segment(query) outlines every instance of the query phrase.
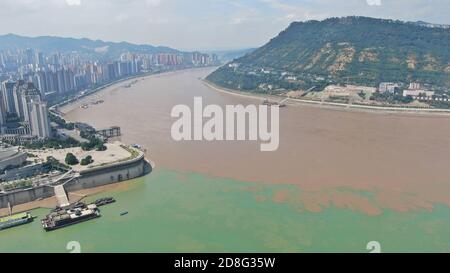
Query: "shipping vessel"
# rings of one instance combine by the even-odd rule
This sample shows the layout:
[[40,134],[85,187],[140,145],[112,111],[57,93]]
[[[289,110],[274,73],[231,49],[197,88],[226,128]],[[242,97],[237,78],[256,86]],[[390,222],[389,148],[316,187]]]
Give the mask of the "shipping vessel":
[[80,202],[77,206],[53,212],[46,216],[41,222],[44,230],[48,231],[52,231],[61,228],[76,224],[97,218],[101,216],[100,212],[98,208],[95,204],[86,205],[81,203]]
[[30,213],[20,213],[22,214],[17,214],[0,218],[0,230],[2,230],[14,227],[21,225],[27,224],[33,221],[33,218]]
[[103,206],[114,203],[117,201],[112,197],[106,197],[108,198],[104,198],[96,200],[94,203],[97,207]]

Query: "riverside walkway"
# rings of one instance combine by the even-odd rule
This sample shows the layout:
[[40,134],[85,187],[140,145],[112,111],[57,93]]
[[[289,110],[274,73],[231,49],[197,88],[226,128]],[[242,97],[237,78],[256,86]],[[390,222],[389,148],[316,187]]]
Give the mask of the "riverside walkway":
[[53,187],[54,189],[55,196],[57,200],[59,207],[65,207],[70,205],[69,199],[67,194],[64,188],[64,185],[69,182],[78,177],[79,177],[79,173],[77,173],[72,170],[69,171],[62,176],[56,181],[55,182]]

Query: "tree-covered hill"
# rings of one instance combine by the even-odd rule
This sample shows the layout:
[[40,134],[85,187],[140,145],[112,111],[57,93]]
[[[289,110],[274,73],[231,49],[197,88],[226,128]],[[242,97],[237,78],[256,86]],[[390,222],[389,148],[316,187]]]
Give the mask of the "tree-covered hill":
[[261,85],[273,85],[277,87],[286,89],[305,88],[324,85],[331,83],[351,83],[375,86],[384,81],[397,82],[408,82],[415,81],[450,88],[450,28],[438,27],[430,27],[397,21],[360,17],[346,17],[344,18],[332,18],[321,21],[295,22],[264,46],[222,67],[208,77],[210,81],[222,86],[244,90],[255,90],[260,89]]

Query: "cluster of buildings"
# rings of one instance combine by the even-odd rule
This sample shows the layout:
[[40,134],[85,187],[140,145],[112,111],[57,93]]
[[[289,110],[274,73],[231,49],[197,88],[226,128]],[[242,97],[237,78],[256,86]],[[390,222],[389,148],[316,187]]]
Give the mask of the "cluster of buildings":
[[47,54],[31,49],[23,50],[0,52],[0,80],[8,78],[12,76],[31,82],[45,95],[62,94],[70,92],[83,90],[87,88],[101,85],[126,77],[141,73],[162,70],[167,70],[179,67],[202,66],[217,65],[219,62],[217,55],[204,54],[197,52],[191,52],[187,53],[181,52],[156,53],[152,54],[148,53],[127,53],[121,54],[117,60],[110,60],[103,58],[99,61],[92,56],[75,52]]
[[76,94],[76,92],[92,89],[128,77],[144,73],[169,70],[179,68],[215,65],[219,62],[217,56],[195,52],[188,53],[173,51],[165,53],[124,53],[114,60],[108,59],[107,55],[102,56],[76,52],[56,53],[44,53],[33,49],[19,50],[0,51],[0,140],[20,141],[20,142],[37,139],[43,139],[51,137],[51,132],[46,101],[55,98],[63,97],[67,94]]
[[22,141],[36,139],[44,139],[51,137],[51,132],[47,104],[44,100],[40,90],[36,88],[32,82],[7,80],[2,83],[0,95],[0,139],[12,141]]
[[449,100],[448,95],[437,95],[435,91],[428,90],[426,87],[419,83],[410,83],[408,87],[401,92],[401,84],[397,83],[384,82],[379,85],[378,91],[381,93],[400,94],[404,97],[410,97],[415,100],[424,101],[444,101],[448,102]]
[[441,101],[445,99],[447,102],[449,97],[445,96],[436,96],[435,92],[433,91],[427,90],[423,88],[421,84],[417,83],[410,83],[409,88],[404,90],[403,92],[403,96],[406,97],[410,96],[414,99],[422,101],[428,101],[437,100],[435,101],[441,100]]
[[380,83],[378,90],[381,93],[387,93],[394,94],[398,93],[399,89],[401,86],[400,84],[396,83],[387,82],[384,82]]

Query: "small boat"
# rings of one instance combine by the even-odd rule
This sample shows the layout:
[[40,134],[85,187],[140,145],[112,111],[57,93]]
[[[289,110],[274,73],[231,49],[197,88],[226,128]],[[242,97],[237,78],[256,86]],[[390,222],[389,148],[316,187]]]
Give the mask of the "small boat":
[[142,146],[138,144],[132,144],[131,146],[136,149],[142,149]]
[[117,201],[112,197],[107,197],[109,198],[103,198],[95,201],[94,204],[96,204],[98,207],[114,203]]
[[124,216],[128,214],[128,212],[123,212],[119,215],[122,216]]
[[0,218],[0,230],[6,229],[26,224],[30,223],[33,221],[34,217],[32,217],[30,213],[26,212],[28,213],[22,213],[8,216]]

